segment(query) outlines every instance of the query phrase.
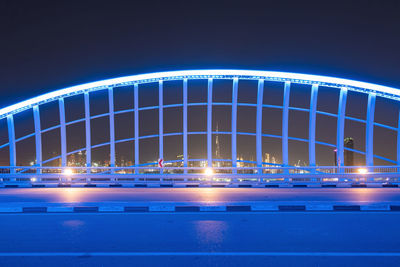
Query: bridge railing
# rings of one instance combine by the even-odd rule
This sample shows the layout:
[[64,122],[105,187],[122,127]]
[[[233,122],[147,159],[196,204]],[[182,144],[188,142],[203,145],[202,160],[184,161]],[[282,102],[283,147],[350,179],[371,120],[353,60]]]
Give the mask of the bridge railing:
[[182,182],[213,183],[329,183],[396,183],[400,182],[400,166],[346,166],[342,167],[330,166],[320,166],[312,167],[308,166],[290,167],[271,166],[263,167],[215,167],[211,168],[203,167],[167,167],[161,168],[152,166],[142,167],[47,167],[25,166],[14,167],[6,166],[0,166],[0,183],[106,183],[165,182],[178,183]]

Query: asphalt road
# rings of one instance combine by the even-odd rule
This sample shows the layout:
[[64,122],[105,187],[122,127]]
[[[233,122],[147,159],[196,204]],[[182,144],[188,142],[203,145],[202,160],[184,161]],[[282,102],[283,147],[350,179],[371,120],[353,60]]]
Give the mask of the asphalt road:
[[300,201],[307,202],[311,201],[322,202],[337,202],[348,203],[369,204],[387,202],[400,202],[400,188],[177,188],[7,188],[5,189],[0,189],[0,204],[12,202],[58,203],[87,202],[147,202],[152,201],[171,202],[243,202],[266,201]]
[[375,213],[345,212],[347,213],[323,212],[307,213],[301,212],[271,213],[175,213],[63,214],[0,214],[0,266],[145,266],[270,266],[400,266],[400,232],[398,228],[400,213],[380,212]]

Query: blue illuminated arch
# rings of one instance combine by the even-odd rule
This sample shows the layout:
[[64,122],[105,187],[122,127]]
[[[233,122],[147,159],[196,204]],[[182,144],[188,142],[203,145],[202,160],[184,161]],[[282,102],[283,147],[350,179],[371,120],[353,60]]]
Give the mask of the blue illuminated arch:
[[[365,155],[367,165],[373,165],[373,157],[378,158],[394,163],[399,163],[400,157],[400,148],[398,144],[398,156],[397,161],[378,156],[373,154],[373,129],[374,125],[382,127],[399,132],[396,128],[374,122],[375,98],[379,96],[400,101],[400,89],[351,80],[322,76],[282,72],[241,70],[189,70],[183,71],[162,72],[122,77],[83,84],[58,90],[0,109],[0,119],[7,118],[9,133],[9,143],[1,145],[0,148],[10,145],[10,166],[16,166],[16,160],[15,143],[35,135],[36,145],[36,156],[38,165],[61,157],[61,166],[66,166],[66,159],[67,155],[86,150],[87,167],[91,165],[91,148],[110,145],[110,157],[111,166],[115,166],[115,143],[130,141],[135,141],[135,165],[139,167],[139,140],[147,138],[159,138],[159,155],[163,158],[163,137],[170,135],[183,135],[184,166],[188,166],[187,147],[187,137],[191,134],[207,134],[207,164],[212,165],[211,140],[212,134],[231,134],[232,138],[232,166],[236,166],[236,135],[256,135],[257,151],[257,159],[254,163],[260,166],[267,163],[262,162],[262,137],[282,138],[283,166],[288,166],[288,140],[295,140],[309,143],[309,161],[311,166],[315,166],[315,144],[319,144],[338,148],[338,157],[343,158],[344,120],[348,119],[358,121],[366,124],[366,147],[365,152],[353,149],[349,150]],[[225,105],[232,106],[232,125],[231,132],[213,132],[211,128],[213,103],[212,98],[213,79],[225,79],[232,80],[232,102]],[[315,122],[316,114],[321,114],[337,118],[337,144],[329,144],[315,140]],[[348,90],[366,93],[368,97],[367,120],[362,120],[345,116],[345,110]],[[296,110],[309,112],[309,139],[296,138],[288,136],[288,118],[289,110]],[[263,107],[269,107],[283,109],[282,136],[263,134],[261,129],[262,117],[262,111]],[[319,86],[332,87],[340,90],[338,115],[316,110]],[[60,127],[61,135],[61,155],[42,162],[41,143],[41,134]],[[236,131],[236,108],[244,105],[257,107],[257,118],[256,133],[242,133]],[[133,111],[135,115],[135,132],[134,137],[122,140],[115,140],[114,129],[114,114]],[[139,136],[138,127],[138,112],[147,109],[158,109],[160,118],[159,123],[159,134],[148,136]],[[86,129],[86,147],[67,153],[66,148],[66,125],[85,121]],[[188,132],[187,125],[187,107],[192,105],[203,105],[207,107],[207,132]],[[92,146],[90,138],[90,119],[110,116],[110,142]],[[163,109],[169,107],[183,107],[183,132],[164,134],[162,125]],[[13,115],[32,108],[33,109],[35,128],[35,132],[15,140]],[[58,100],[60,113],[60,124],[42,131],[40,127],[39,105]],[[84,94],[85,106],[85,117],[71,122],[65,123],[64,97]],[[291,84],[305,84],[311,86],[311,100],[309,109],[289,107],[290,88]],[[195,79],[203,79],[208,80],[208,103],[187,103],[187,81]],[[162,105],[163,81],[181,80],[183,84],[183,104]],[[159,106],[139,108],[138,97],[138,88],[141,84],[157,82],[159,86]],[[257,104],[237,103],[237,86],[238,80],[258,80],[258,96]],[[117,87],[134,86],[134,109],[114,111],[113,100],[113,89]],[[264,105],[262,101],[263,95],[263,84],[268,81],[281,82],[284,95],[282,106]],[[109,104],[109,112],[94,116],[90,116],[88,93],[100,90],[108,90]]]
[[322,86],[340,88],[344,87],[350,90],[358,91],[368,93],[375,93],[380,96],[400,100],[400,89],[369,83],[325,76],[303,74],[283,72],[260,71],[244,70],[217,70],[192,70],[182,71],[162,72],[128,76],[104,80],[70,87],[58,90],[26,100],[16,104],[0,109],[0,119],[12,114],[14,114],[33,107],[34,105],[38,105],[53,101],[57,99],[93,91],[104,89],[146,83],[157,82],[161,80],[166,81],[172,80],[195,79],[235,79],[233,78],[256,80],[263,79],[263,80],[295,83],[304,84],[315,84]]

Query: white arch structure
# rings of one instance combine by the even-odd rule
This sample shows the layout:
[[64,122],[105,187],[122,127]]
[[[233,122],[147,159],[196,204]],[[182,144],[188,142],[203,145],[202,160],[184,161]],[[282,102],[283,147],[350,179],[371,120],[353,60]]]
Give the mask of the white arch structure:
[[[91,151],[92,147],[90,137],[90,120],[94,117],[90,115],[89,100],[89,92],[101,90],[108,90],[109,112],[103,115],[109,116],[110,130],[110,142],[106,143],[110,145],[110,167],[107,175],[115,175],[115,139],[113,91],[116,87],[134,86],[134,108],[129,111],[134,111],[134,137],[128,140],[135,142],[135,173],[139,174],[139,118],[139,110],[138,89],[141,84],[152,83],[158,83],[159,91],[159,105],[155,107],[159,112],[159,134],[150,137],[159,137],[159,157],[163,158],[163,142],[165,134],[163,130],[163,110],[167,106],[163,105],[163,82],[180,80],[183,84],[183,99],[182,104],[168,106],[179,106],[183,107],[183,133],[177,133],[183,135],[183,157],[184,175],[191,177],[188,173],[188,133],[188,119],[187,115],[188,105],[188,80],[208,80],[207,94],[208,98],[207,103],[203,103],[207,108],[207,159],[208,166],[212,168],[212,109],[213,105],[212,96],[214,79],[223,79],[232,80],[232,105],[231,136],[231,158],[232,166],[230,175],[237,173],[237,144],[236,135],[249,133],[237,133],[237,106],[242,104],[237,101],[239,80],[258,80],[257,103],[248,105],[256,107],[256,133],[252,134],[256,136],[256,158],[257,170],[253,173],[259,182],[264,179],[265,171],[259,171],[263,168],[262,155],[262,136],[282,138],[282,166],[279,171],[273,172],[275,176],[294,175],[320,178],[331,175],[335,177],[357,177],[351,167],[344,167],[342,159],[339,166],[333,166],[334,170],[316,166],[315,151],[315,144],[327,145],[337,149],[338,158],[343,159],[344,151],[344,132],[345,118],[365,123],[366,127],[366,137],[365,152],[353,150],[358,153],[365,154],[368,173],[371,177],[380,175],[374,165],[374,157],[389,161],[400,166],[400,132],[398,128],[380,124],[374,122],[375,101],[377,96],[400,101],[400,90],[395,88],[357,81],[331,77],[283,72],[242,70],[212,69],[209,70],[193,70],[162,72],[128,76],[78,85],[58,90],[0,109],[0,119],[7,119],[9,142],[0,146],[1,148],[9,145],[10,163],[8,175],[15,175],[10,181],[15,181],[20,176],[28,175],[29,171],[21,171],[21,167],[16,166],[16,154],[15,143],[29,137],[35,136],[37,165],[35,171],[39,175],[43,175],[41,135],[45,130],[41,130],[39,105],[58,100],[60,117],[60,123],[56,128],[60,127],[61,139],[61,167],[67,168],[67,155],[78,151],[67,153],[66,138],[66,125],[84,121],[86,128],[86,147],[81,150],[86,150],[86,169],[82,175],[91,176]],[[289,100],[291,84],[305,84],[311,87],[310,107],[302,110],[309,112],[309,135],[308,140],[288,136],[289,112]],[[272,81],[281,82],[283,91],[282,116],[282,136],[267,135],[262,133],[262,108],[270,106],[263,104],[264,83]],[[373,134],[374,124],[397,132],[397,160],[392,160],[374,155],[373,148]],[[324,114],[337,118],[337,136],[336,144],[331,144],[315,141],[316,114]],[[288,151],[288,143],[289,139],[308,142],[309,156],[309,167],[305,170],[300,171],[289,166]],[[348,90],[368,94],[367,119],[363,120],[347,117],[345,111]],[[337,115],[324,112],[317,110],[318,89],[320,86],[337,88],[340,92]],[[80,94],[84,94],[85,117],[73,122],[65,123],[65,115],[64,98]],[[14,115],[29,109],[33,109],[35,132],[16,140],[14,128]],[[394,167],[386,175],[391,178],[392,173],[398,173]],[[267,168],[279,168],[274,165]]]

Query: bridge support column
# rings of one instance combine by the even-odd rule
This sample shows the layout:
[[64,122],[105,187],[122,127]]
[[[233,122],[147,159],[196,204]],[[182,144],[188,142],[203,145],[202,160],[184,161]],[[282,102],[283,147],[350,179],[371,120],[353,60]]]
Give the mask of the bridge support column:
[[376,98],[376,94],[374,93],[369,93],[368,98],[367,114],[366,127],[366,149],[365,147],[366,153],[366,165],[369,166],[373,166],[374,164],[373,151],[373,140],[374,120],[375,104]]
[[[188,93],[188,89],[187,88],[188,84],[188,80],[186,77],[183,81],[183,167],[186,168],[188,167],[188,137],[187,130],[188,126],[187,113]],[[187,173],[187,169],[185,169],[183,173]]]
[[340,90],[340,94],[338,107],[337,126],[337,130],[336,151],[336,158],[337,162],[336,163],[338,167],[338,172],[340,173],[343,171],[340,167],[344,166],[344,138],[345,116],[346,112],[347,92],[347,88],[341,88]]
[[[42,171],[40,168],[41,166],[42,168],[42,151],[41,132],[41,125],[40,118],[39,107],[40,106],[37,105],[33,106],[33,113],[34,119],[35,133],[36,161],[36,166],[40,167],[35,171],[39,174],[43,172]],[[40,179],[38,176],[38,181],[40,181]]]
[[[238,88],[238,78],[234,78],[233,80],[232,99],[231,130],[231,143],[232,163],[232,167],[236,168],[237,166],[237,108]],[[232,169],[232,173],[237,173],[236,169]]]
[[[263,106],[262,108],[263,100],[264,82],[263,78],[258,81],[257,99],[256,130],[256,149],[257,167],[259,167],[258,174],[262,174],[262,144],[262,118]],[[260,182],[263,181],[261,177]]]
[[212,92],[213,80],[214,79],[210,78],[208,80],[207,100],[207,163],[208,167],[212,167],[212,101],[213,96]]
[[[314,84],[313,86],[312,84],[311,95],[310,105],[309,116],[309,166],[311,167],[315,167],[316,165],[315,152],[315,138],[316,118],[317,101],[318,95],[318,85]],[[315,169],[311,171],[315,172]]]
[[[159,158],[162,159],[163,159],[163,82],[161,79],[159,82]],[[164,170],[160,169],[160,173],[163,173],[163,171]]]
[[[85,127],[86,147],[86,167],[89,168],[91,167],[91,128],[90,111],[89,92],[85,92],[84,94],[85,114]],[[91,170],[89,169],[86,170],[87,173],[91,173]]]
[[[16,152],[15,135],[14,122],[13,115],[8,115],[7,118],[8,133],[9,141],[9,151],[10,171],[11,174],[15,174],[16,172]],[[16,179],[14,176],[12,179],[11,177],[11,181],[16,181]]]
[[[288,131],[289,111],[290,87],[290,82],[285,82],[284,85],[283,107],[282,116],[282,163],[284,167],[288,167],[289,163],[288,150]],[[285,169],[284,173],[289,173],[289,171]]]
[[[134,84],[134,136],[134,155],[135,167],[138,167],[139,165],[139,105],[139,101],[138,96],[139,98],[138,89],[138,84]],[[135,174],[139,174],[139,170],[135,169]]]
[[[399,112],[398,122],[397,137],[397,165],[400,166],[400,110]],[[400,169],[397,169],[397,172],[400,172]],[[399,181],[399,178],[397,178],[397,181]]]
[[[110,167],[115,167],[115,132],[114,113],[114,103],[113,92],[113,88],[108,88],[109,111],[110,140]],[[110,173],[114,173],[114,172],[113,168]],[[113,181],[115,181],[115,178],[112,178]]]
[[59,106],[60,126],[61,146],[61,167],[66,167],[67,165],[67,152],[66,141],[67,143],[66,136],[66,132],[65,115],[65,111],[64,98],[60,98],[59,101]]
[[398,123],[397,138],[397,165],[400,166],[400,110],[399,112]]

